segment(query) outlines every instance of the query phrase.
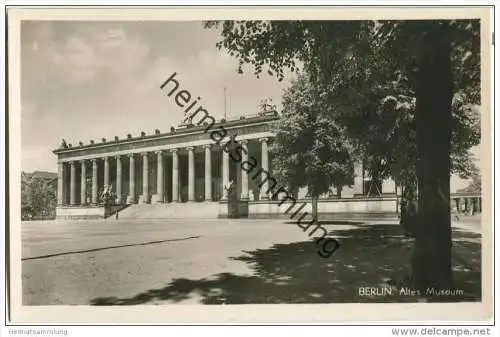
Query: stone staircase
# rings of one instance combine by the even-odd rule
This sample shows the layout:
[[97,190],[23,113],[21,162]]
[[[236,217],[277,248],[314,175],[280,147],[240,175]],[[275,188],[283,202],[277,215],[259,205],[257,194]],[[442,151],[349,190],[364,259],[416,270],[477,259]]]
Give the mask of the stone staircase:
[[160,203],[146,204],[134,204],[119,212],[119,219],[172,219],[195,218],[214,219],[218,217],[219,211],[219,204],[215,202],[189,202],[187,203],[168,203],[164,204]]

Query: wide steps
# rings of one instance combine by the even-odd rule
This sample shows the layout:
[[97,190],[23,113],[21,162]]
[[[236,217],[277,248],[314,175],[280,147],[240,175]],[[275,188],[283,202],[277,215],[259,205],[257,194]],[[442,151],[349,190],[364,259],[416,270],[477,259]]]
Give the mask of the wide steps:
[[209,219],[218,217],[219,209],[219,204],[215,202],[188,202],[186,203],[172,203],[138,204],[134,204],[123,210],[119,214],[119,219],[170,219],[193,218],[202,218]]

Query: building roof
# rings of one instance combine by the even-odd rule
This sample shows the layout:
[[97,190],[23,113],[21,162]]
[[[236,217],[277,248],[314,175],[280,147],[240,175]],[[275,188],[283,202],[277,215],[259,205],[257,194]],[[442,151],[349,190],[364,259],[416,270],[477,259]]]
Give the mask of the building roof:
[[[93,142],[89,144],[84,144],[81,142],[77,145],[66,144],[65,139],[60,147],[52,151],[55,154],[76,151],[84,149],[89,149],[102,146],[111,146],[115,144],[124,144],[140,140],[147,140],[164,137],[165,136],[182,136],[194,132],[204,133],[207,125],[198,123],[189,125],[183,124],[176,128],[172,127],[169,132],[160,132],[160,130],[156,130],[156,133],[146,135],[143,131],[140,136],[133,137],[130,133],[126,138],[120,139],[116,137],[110,140],[102,139],[102,142]],[[275,110],[252,115],[235,117],[231,118],[218,120],[213,124],[213,128],[220,127],[218,126],[227,128],[246,125],[254,123],[265,122],[269,122],[278,119],[278,114]]]

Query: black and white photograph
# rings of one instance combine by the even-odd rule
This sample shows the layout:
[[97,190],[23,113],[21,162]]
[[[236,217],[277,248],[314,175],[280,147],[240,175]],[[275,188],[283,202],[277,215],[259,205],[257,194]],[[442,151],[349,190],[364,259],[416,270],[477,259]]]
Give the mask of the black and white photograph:
[[348,305],[353,319],[374,319],[384,316],[403,321],[416,306],[427,319],[489,319],[493,313],[493,253],[491,95],[491,12],[489,8],[429,9],[421,13],[410,8],[354,8],[352,13],[333,7],[325,9],[257,9],[182,10],[148,9],[12,9],[9,15],[9,232],[11,300],[16,312],[35,309],[69,311],[81,308],[102,315],[125,308],[130,315],[140,307],[189,312],[190,308],[219,312],[217,321],[226,321],[224,313],[252,307],[257,318],[273,307],[272,317],[288,320],[287,310],[307,305],[306,313],[313,314],[317,306],[345,313]]

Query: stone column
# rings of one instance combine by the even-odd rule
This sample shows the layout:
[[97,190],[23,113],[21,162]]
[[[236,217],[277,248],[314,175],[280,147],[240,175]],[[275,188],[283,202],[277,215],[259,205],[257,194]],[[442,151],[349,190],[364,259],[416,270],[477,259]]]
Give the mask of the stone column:
[[261,177],[261,181],[260,200],[268,200],[269,198],[268,192],[269,188],[269,184],[267,180],[269,179],[269,167],[268,144],[268,140],[269,139],[265,138],[260,139],[261,145],[261,165],[263,171]]
[[205,201],[212,201],[212,183],[211,164],[211,146],[206,144],[205,149]]
[[148,203],[149,201],[149,194],[148,173],[148,153],[146,152],[141,153],[143,160],[143,179],[142,194],[140,199],[140,203]]
[[98,172],[97,159],[92,159],[92,204],[96,205],[98,202]]
[[136,202],[135,197],[135,159],[134,154],[129,154],[129,194],[127,198],[127,204],[131,204]]
[[116,162],[116,203],[121,205],[122,201],[122,165],[121,158],[118,154],[118,156],[115,156]]
[[163,176],[164,178],[163,159],[163,151],[159,150],[161,151],[156,151],[157,159],[157,192],[153,197],[152,202],[163,203],[164,201],[164,181]]
[[459,213],[460,209],[460,202],[459,198],[453,198],[453,201],[455,205],[454,209],[456,213]]
[[178,153],[177,149],[172,149],[171,151],[173,156],[172,159],[172,202],[179,202],[179,184],[178,157]]
[[473,196],[472,201],[473,213],[477,213],[478,212],[478,208],[477,204],[478,198],[474,197]]
[[188,201],[195,201],[195,164],[194,149],[193,147],[189,147],[187,148],[188,152]]
[[354,194],[353,196],[359,196],[363,195],[363,168],[362,161],[356,161],[354,165],[354,192],[353,190]]
[[223,187],[222,192],[222,196],[221,200],[228,200],[228,192],[226,188],[229,184],[229,153],[223,150],[222,153],[223,154],[222,159],[222,183]]
[[70,205],[75,205],[76,201],[76,182],[75,184],[76,178],[76,170],[75,163],[76,162],[72,161],[70,163]]
[[107,186],[109,185],[109,179],[110,175],[109,168],[109,156],[108,158],[107,156],[103,158],[104,162],[104,185]]
[[60,206],[64,204],[64,197],[63,193],[64,189],[64,163],[62,162],[58,162],[58,173],[57,192],[57,204]]
[[465,211],[464,206],[465,208],[465,199],[463,198],[458,198],[459,200],[459,212],[461,212]]
[[82,206],[86,204],[87,203],[86,196],[87,196],[86,189],[87,186],[86,181],[86,162],[85,160],[81,160],[81,179],[80,198],[80,203]]
[[[248,180],[248,174],[246,170],[242,169],[241,170],[241,195],[240,199],[243,200],[247,200],[249,199]],[[248,142],[247,140],[243,140],[239,143],[241,143],[241,147],[243,148],[242,155],[242,163],[246,161],[248,161]]]

